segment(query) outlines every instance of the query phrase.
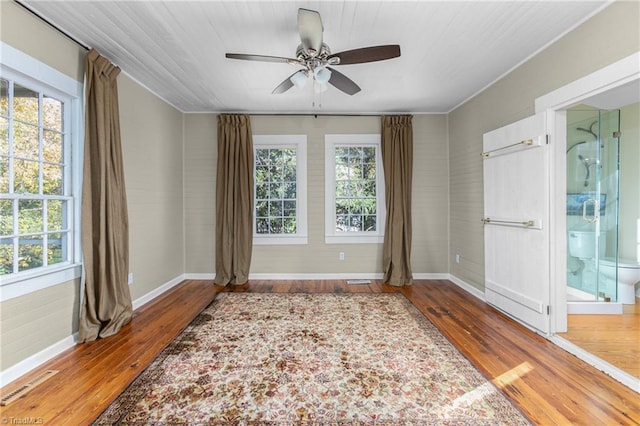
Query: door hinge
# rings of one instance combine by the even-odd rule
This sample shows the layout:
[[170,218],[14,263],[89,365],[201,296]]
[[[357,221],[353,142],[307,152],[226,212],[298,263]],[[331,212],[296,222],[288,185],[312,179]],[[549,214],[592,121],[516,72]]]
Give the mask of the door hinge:
[[550,135],[548,134],[545,135],[546,141],[547,146],[550,142]]
[[550,315],[550,305],[547,305],[546,307],[547,315]]
[[620,131],[614,131],[613,134],[613,138],[620,138],[622,136],[622,132]]

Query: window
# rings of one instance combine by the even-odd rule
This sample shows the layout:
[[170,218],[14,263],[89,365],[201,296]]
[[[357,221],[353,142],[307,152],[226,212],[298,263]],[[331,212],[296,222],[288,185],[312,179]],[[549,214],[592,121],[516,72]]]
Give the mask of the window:
[[254,244],[307,244],[306,207],[306,135],[253,135],[254,151]]
[[326,243],[383,243],[385,220],[384,185],[379,134],[363,134],[361,135],[325,135],[325,156],[326,160],[325,187],[326,204],[325,237]]
[[[80,84],[10,47],[2,44],[3,55],[0,79],[0,276],[2,280],[2,301],[34,290],[75,278],[78,274],[79,243],[74,221],[77,205],[75,197],[79,179],[77,168],[72,166],[72,142],[77,133],[78,99],[82,90]],[[73,94],[56,87],[56,82],[61,82],[63,87],[72,89]],[[74,271],[51,275],[50,274],[75,267]],[[34,279],[46,275],[50,277],[43,279]]]

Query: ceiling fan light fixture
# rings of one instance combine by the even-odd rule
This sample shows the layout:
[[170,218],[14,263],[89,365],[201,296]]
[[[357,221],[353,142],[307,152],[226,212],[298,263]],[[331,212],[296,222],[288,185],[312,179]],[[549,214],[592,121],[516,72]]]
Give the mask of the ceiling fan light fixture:
[[331,72],[329,69],[322,67],[314,69],[314,79],[319,83],[326,86],[326,85],[329,81],[331,77]]
[[308,79],[308,74],[306,70],[300,70],[300,71],[292,75],[290,79],[293,84],[298,88],[301,89],[305,86]]

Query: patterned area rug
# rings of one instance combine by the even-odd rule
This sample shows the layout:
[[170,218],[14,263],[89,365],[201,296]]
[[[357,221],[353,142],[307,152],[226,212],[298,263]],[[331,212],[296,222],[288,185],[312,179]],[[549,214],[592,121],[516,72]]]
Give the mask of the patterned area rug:
[[231,424],[254,425],[311,424],[420,424],[455,424],[516,425],[529,424],[528,420],[450,344],[448,340],[401,294],[275,294],[221,293],[96,420],[96,424]]

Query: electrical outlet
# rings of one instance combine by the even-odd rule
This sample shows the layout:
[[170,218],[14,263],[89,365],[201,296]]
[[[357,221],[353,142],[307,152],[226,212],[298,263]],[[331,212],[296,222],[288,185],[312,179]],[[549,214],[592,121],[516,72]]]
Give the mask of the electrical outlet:
[[455,261],[456,263],[460,263],[460,256],[461,255],[457,254],[455,256]]
[[343,252],[339,252],[339,260],[343,261],[344,259],[345,261],[345,253]]
[[132,272],[131,271],[128,275],[128,284],[131,285],[133,284],[134,280],[134,276]]

